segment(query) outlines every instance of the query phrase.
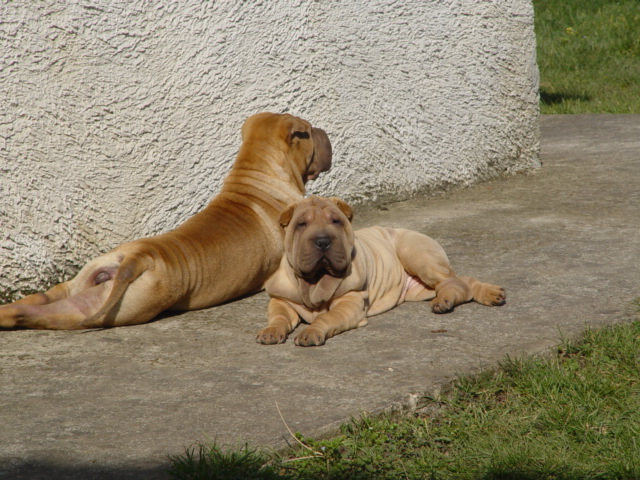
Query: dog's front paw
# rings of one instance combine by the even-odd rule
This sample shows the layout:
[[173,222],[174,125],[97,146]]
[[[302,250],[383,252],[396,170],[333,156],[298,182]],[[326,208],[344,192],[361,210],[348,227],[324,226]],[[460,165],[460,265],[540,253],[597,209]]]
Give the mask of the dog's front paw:
[[299,346],[319,346],[324,345],[326,338],[322,331],[312,326],[309,326],[303,330],[300,334],[298,334],[295,340],[295,344]]
[[266,345],[279,344],[285,342],[287,337],[287,332],[283,329],[273,326],[269,326],[260,330],[256,338],[256,342]]

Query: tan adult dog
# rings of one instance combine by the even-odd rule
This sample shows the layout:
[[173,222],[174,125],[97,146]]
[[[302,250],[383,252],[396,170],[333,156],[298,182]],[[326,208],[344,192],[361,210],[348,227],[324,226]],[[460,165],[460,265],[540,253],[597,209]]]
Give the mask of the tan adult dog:
[[305,120],[286,114],[261,113],[250,117],[242,126],[242,143],[236,160],[219,193],[205,209],[174,230],[157,236],[127,243],[90,262],[71,280],[57,285],[46,292],[31,295],[11,304],[0,306],[0,327],[8,328],[75,329],[129,325],[147,322],[164,310],[189,310],[209,307],[261,289],[265,281],[277,268],[283,252],[283,247],[278,220],[280,213],[289,203],[302,200],[306,183],[331,166],[331,145],[325,132],[312,126]]
[[302,320],[310,324],[295,339],[296,345],[307,346],[323,345],[327,339],[345,331],[367,325],[367,317],[387,311],[406,301],[420,301],[433,299],[432,310],[437,313],[449,312],[457,305],[474,300],[482,304],[491,306],[505,304],[505,292],[501,287],[481,282],[474,278],[456,276],[442,247],[430,237],[411,230],[380,227],[365,228],[354,232],[351,225],[353,213],[351,207],[337,198],[311,197],[287,207],[280,217],[280,223],[285,230],[285,254],[277,271],[267,280],[265,287],[271,298],[268,310],[268,326],[258,333],[257,342],[264,344],[282,343]]

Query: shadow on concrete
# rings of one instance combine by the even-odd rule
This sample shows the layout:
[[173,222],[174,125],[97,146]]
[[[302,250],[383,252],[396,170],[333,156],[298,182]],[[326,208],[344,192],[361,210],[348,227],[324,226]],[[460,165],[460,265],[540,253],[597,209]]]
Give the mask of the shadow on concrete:
[[164,466],[155,465],[151,466],[129,466],[81,465],[67,465],[48,462],[29,461],[10,465],[0,463],[0,479],[57,480],[131,480],[135,479],[166,480],[171,478],[168,472],[169,462]]

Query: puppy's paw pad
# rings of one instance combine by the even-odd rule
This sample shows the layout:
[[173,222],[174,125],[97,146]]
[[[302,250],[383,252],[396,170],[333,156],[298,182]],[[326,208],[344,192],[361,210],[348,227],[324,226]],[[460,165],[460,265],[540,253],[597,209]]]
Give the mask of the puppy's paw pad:
[[287,333],[283,330],[279,329],[276,327],[266,327],[260,330],[256,338],[256,342],[266,345],[279,344],[285,342],[287,337]]
[[310,328],[306,328],[297,336],[295,340],[295,344],[299,346],[319,346],[324,345],[325,341],[325,336],[320,332],[314,329]]

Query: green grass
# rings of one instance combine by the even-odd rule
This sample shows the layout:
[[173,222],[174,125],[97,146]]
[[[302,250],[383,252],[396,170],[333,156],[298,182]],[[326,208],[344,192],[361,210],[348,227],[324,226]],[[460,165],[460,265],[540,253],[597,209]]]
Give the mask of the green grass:
[[[298,437],[305,446],[275,454],[246,449],[226,451],[215,445],[199,447],[182,456],[172,458],[172,474],[179,479],[346,479],[357,480],[418,479],[520,480],[640,479],[640,321],[594,331],[588,329],[580,342],[565,341],[552,358],[506,359],[496,370],[457,380],[443,397],[425,399],[423,407],[412,417],[387,415],[364,417],[343,425],[339,434],[330,439],[320,440]],[[234,474],[238,458],[242,458],[242,474]]]
[[640,113],[640,2],[636,0],[534,0],[535,24],[540,82],[541,114],[565,113]]
[[279,480],[285,478],[278,473],[279,468],[272,466],[270,457],[256,449],[251,449],[246,445],[238,449],[224,450],[214,444],[206,446],[201,444],[196,447],[192,447],[186,450],[185,455],[170,457],[171,465],[170,474],[175,478],[185,479],[232,480]]

